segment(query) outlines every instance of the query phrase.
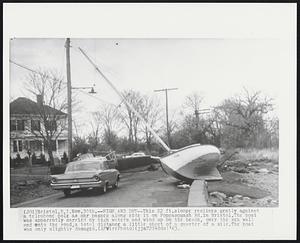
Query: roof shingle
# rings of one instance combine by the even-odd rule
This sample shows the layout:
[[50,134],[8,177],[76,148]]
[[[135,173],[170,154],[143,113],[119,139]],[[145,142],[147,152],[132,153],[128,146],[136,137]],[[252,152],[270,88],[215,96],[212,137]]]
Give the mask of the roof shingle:
[[[39,107],[37,103],[27,98],[23,97],[19,97],[10,103],[10,114],[39,114]],[[46,105],[44,105],[45,110],[48,114],[67,115],[67,114],[59,110],[58,110]]]

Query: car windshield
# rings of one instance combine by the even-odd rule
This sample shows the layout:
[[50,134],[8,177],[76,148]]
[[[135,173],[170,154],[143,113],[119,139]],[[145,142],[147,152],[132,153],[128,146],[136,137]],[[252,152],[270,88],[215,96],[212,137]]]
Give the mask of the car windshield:
[[101,163],[98,162],[100,161],[84,161],[80,162],[76,162],[68,164],[66,171],[66,173],[70,173],[82,171],[96,171],[103,168],[101,167],[103,167]]

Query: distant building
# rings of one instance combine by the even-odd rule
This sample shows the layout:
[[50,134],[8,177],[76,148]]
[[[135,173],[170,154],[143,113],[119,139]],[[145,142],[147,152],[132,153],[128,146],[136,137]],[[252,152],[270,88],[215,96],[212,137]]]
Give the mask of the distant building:
[[[41,104],[48,114],[54,114],[58,117],[55,122],[53,118],[51,126],[54,132],[62,130],[62,132],[57,132],[57,139],[52,140],[53,156],[58,157],[62,157],[64,152],[68,153],[68,136],[67,129],[59,129],[60,124],[66,124],[67,114],[63,112],[46,105],[43,105],[42,97],[37,95],[37,103],[25,97],[19,97],[10,103],[10,154],[11,158],[15,158],[19,152],[21,159],[27,156],[28,149],[38,157],[42,154],[44,154],[47,160],[49,156],[41,134],[45,135],[44,127],[42,123],[41,115],[39,114],[41,106]],[[56,136],[52,137],[56,139]]]

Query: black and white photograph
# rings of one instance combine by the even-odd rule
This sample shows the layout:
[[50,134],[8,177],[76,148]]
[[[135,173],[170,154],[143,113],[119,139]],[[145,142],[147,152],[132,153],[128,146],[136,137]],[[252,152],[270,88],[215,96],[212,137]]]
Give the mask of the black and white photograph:
[[278,170],[279,122],[277,110],[279,53],[278,40],[185,39],[85,39],[15,38],[10,40],[10,100],[10,147],[11,207],[34,207],[186,207],[190,206],[227,207],[278,207]]
[[297,9],[294,3],[26,3],[5,3],[3,10],[3,234],[6,240],[249,240],[296,240],[297,144],[296,102],[297,98]]

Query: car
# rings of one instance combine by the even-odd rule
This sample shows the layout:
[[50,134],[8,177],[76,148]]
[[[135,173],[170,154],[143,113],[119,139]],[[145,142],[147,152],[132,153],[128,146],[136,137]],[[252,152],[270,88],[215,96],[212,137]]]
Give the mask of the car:
[[130,157],[141,157],[146,156],[145,153],[141,152],[135,152],[137,153],[133,153]]
[[109,167],[109,161],[95,157],[96,158],[90,158],[68,163],[65,170],[64,174],[54,175],[51,176],[51,181],[50,186],[55,190],[62,190],[66,197],[70,195],[72,190],[78,190],[97,189],[105,193],[109,187],[117,188],[119,183],[120,178],[120,174],[118,170]]

